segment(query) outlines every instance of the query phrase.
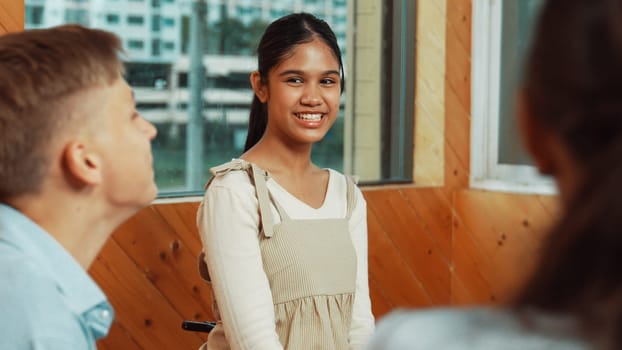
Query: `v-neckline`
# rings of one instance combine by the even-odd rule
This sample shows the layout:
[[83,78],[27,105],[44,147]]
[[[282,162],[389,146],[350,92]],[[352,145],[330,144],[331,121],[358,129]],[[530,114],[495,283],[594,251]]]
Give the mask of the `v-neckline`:
[[322,209],[326,205],[328,194],[332,191],[330,191],[333,181],[333,175],[329,168],[325,168],[321,170],[324,170],[328,172],[328,181],[322,202],[319,207],[315,207],[304,201],[299,198],[291,193],[281,185],[272,177],[268,171],[265,173],[268,174],[268,177],[276,186],[278,188],[289,197],[293,199],[305,207],[312,210],[317,211]]
[[328,194],[332,191],[330,191],[334,181],[333,178],[334,176],[332,172],[329,168],[324,168],[320,169],[328,172],[328,181],[324,195],[323,201],[319,207],[314,207],[297,197],[291,193],[276,181],[270,173],[270,172],[257,165],[257,164],[242,158],[235,158],[231,161],[241,161],[249,164],[249,165],[253,164],[264,172],[267,176],[267,181],[271,180],[276,186],[278,188],[289,197],[293,199],[305,207],[312,210],[317,211],[322,209],[326,205]]

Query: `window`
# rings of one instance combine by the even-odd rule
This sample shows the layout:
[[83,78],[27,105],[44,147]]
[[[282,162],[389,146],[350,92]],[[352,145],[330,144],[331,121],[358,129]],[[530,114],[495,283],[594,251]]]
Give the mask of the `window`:
[[161,29],[161,16],[159,15],[153,15],[152,18],[152,28],[151,28],[153,32],[159,32]]
[[414,94],[414,59],[415,31],[414,22],[410,20],[409,14],[415,13],[415,3],[411,1],[385,1],[386,11],[392,15],[385,22],[383,42],[384,72],[392,72],[383,79],[383,104],[382,139],[391,141],[383,143],[382,152],[382,179],[406,180],[412,178],[413,165],[412,156],[404,145],[413,145],[413,124],[414,104],[411,99]]
[[[413,120],[414,30],[415,2],[411,0],[385,0],[380,7],[377,0],[338,0],[306,1],[275,0],[262,2],[233,0],[212,1],[162,0],[100,0],[79,5],[90,10],[93,18],[104,18],[104,24],[115,24],[124,20],[132,30],[118,26],[111,27],[125,44],[128,54],[126,78],[135,91],[137,107],[143,116],[156,125],[159,134],[153,144],[155,172],[161,197],[200,193],[209,175],[208,168],[241,155],[246,135],[250,102],[253,94],[248,81],[249,74],[256,68],[255,49],[266,26],[276,18],[293,12],[310,11],[329,22],[337,37],[342,50],[346,81],[346,87],[337,121],[323,141],[313,147],[313,161],[320,166],[358,175],[367,183],[410,182],[412,177]],[[54,0],[26,0],[27,6],[31,2],[43,3],[44,11],[56,11],[64,8],[61,2]],[[195,74],[199,74],[201,88],[193,91]],[[193,45],[200,46],[199,55],[193,56]],[[166,8],[165,15],[160,16],[157,6]],[[57,24],[43,20],[43,27]],[[209,16],[192,18],[198,13],[205,13]],[[192,23],[199,23],[198,32]],[[194,22],[198,18],[206,20]]]
[[159,39],[153,39],[152,42],[152,55],[156,57],[161,55],[161,40]]
[[27,5],[25,8],[25,21],[26,25],[37,26],[43,23],[43,13],[44,7],[40,5]]
[[117,14],[107,14],[106,17],[106,22],[109,24],[118,24],[120,21],[120,16]]
[[130,15],[128,16],[127,17],[127,23],[131,25],[142,25],[144,22],[144,18],[143,16],[135,15]]
[[554,191],[552,179],[539,175],[521,146],[515,121],[515,94],[523,63],[523,57],[528,47],[531,30],[534,25],[538,10],[544,0],[499,1],[477,0],[473,2],[472,73],[472,86],[471,183],[473,187],[529,192],[550,193]]
[[170,41],[166,41],[168,42],[164,42],[164,49],[167,50],[173,51],[175,48],[175,43]]
[[141,40],[134,40],[130,39],[129,41],[128,39],[128,48],[138,50],[142,50],[144,46],[144,42]]
[[168,17],[164,17],[162,20],[164,26],[167,27],[174,27],[175,25],[175,19],[173,18]]

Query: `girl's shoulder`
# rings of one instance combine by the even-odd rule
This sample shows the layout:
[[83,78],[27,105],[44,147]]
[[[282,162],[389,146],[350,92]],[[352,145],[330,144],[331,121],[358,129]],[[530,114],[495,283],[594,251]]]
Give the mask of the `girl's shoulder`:
[[330,182],[329,187],[329,192],[333,194],[337,198],[341,198],[348,199],[348,193],[351,192],[350,203],[354,208],[361,206],[366,206],[366,202],[361,190],[358,186],[359,177],[355,175],[347,175],[331,168],[323,168],[329,171]]
[[337,170],[330,168],[321,168],[324,170],[328,171],[331,179],[338,179],[343,182],[344,186],[349,180],[353,185],[358,185],[359,180],[359,176],[355,175],[351,175],[345,174]]
[[253,186],[250,178],[251,174],[250,173],[252,165],[251,163],[242,159],[235,158],[230,161],[210,168],[211,177],[205,185],[205,190],[215,187],[223,187],[233,189],[237,189],[241,187]]
[[252,164],[244,159],[235,158],[230,161],[210,168],[210,172],[213,177],[218,177],[223,176],[233,171],[247,171],[251,168]]

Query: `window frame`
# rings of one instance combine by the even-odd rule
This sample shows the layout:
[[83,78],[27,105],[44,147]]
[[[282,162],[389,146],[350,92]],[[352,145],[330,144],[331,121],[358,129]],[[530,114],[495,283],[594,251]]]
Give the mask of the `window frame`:
[[472,38],[471,105],[471,158],[470,187],[487,190],[541,194],[556,194],[557,190],[551,178],[540,175],[535,166],[502,164],[498,162],[499,156],[499,127],[501,115],[500,108],[502,20],[503,8],[503,2],[499,0],[474,0],[472,7]]

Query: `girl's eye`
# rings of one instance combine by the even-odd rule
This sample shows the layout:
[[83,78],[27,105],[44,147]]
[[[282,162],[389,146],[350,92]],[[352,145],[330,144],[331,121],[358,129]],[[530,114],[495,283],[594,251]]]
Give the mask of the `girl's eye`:
[[298,84],[300,84],[304,81],[300,78],[296,77],[291,77],[286,80],[289,83]]
[[321,84],[326,85],[331,85],[336,84],[336,81],[333,79],[329,78],[325,78],[325,79],[320,80]]

